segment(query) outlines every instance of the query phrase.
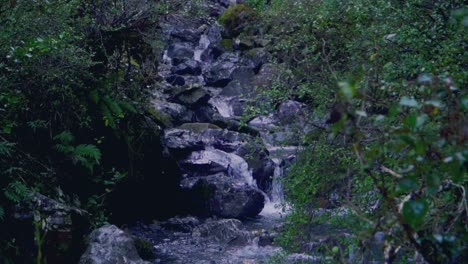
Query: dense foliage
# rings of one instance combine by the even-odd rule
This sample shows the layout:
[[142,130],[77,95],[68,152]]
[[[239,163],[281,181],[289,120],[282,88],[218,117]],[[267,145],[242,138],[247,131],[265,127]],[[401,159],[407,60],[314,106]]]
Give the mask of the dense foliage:
[[[364,262],[377,258],[401,262],[425,260],[430,263],[445,263],[466,258],[467,221],[467,205],[466,201],[468,144],[467,123],[467,37],[466,32],[468,13],[464,1],[390,1],[368,0],[346,1],[256,1],[251,2],[261,16],[263,37],[271,39],[273,44],[269,48],[284,71],[282,82],[264,93],[277,100],[294,99],[304,102],[315,111],[312,120],[326,120],[326,124],[316,124],[316,129],[306,137],[304,144],[309,146],[292,168],[285,181],[287,197],[293,208],[281,243],[291,250],[300,250],[311,239],[313,226],[323,222],[330,222],[354,235],[335,238],[323,248],[335,261],[350,262]],[[386,254],[373,256],[377,245]]]
[[127,178],[135,179],[142,176],[140,166],[134,166],[142,162],[143,143],[157,142],[157,120],[147,108],[151,88],[157,80],[154,75],[159,55],[156,23],[158,19],[158,13],[165,12],[164,6],[136,0],[132,1],[70,1],[55,0],[51,1],[1,1],[0,6],[0,229],[0,255],[9,256],[27,254],[15,245],[17,238],[12,227],[14,207],[32,192],[38,192],[88,210],[94,224],[99,224],[107,220],[106,199],[117,183]]

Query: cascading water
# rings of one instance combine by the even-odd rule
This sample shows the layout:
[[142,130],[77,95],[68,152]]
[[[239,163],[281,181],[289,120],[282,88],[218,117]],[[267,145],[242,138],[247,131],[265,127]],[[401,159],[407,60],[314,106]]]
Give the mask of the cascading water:
[[195,49],[194,54],[194,60],[199,62],[203,61],[201,59],[201,56],[203,53],[209,46],[211,44],[209,39],[208,39],[207,35],[203,34],[200,38],[198,47]]

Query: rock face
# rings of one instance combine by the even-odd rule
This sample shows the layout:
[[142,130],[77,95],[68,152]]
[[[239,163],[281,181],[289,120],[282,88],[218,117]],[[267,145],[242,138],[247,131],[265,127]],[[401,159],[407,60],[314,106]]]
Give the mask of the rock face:
[[163,63],[159,66],[158,73],[163,81],[162,88],[155,93],[154,106],[156,111],[167,123],[162,140],[169,156],[176,160],[184,175],[180,184],[186,195],[188,214],[197,214],[239,218],[254,216],[260,212],[272,193],[274,175],[277,168],[287,156],[274,161],[270,150],[275,150],[276,145],[289,140],[289,145],[298,145],[300,137],[292,132],[293,122],[303,122],[304,106],[298,102],[288,101],[280,105],[267,116],[253,118],[248,125],[241,121],[249,104],[255,105],[260,97],[256,92],[256,87],[268,87],[279,77],[280,71],[277,66],[268,63],[270,56],[264,47],[270,41],[251,36],[233,35],[219,24],[216,17],[231,5],[243,1],[219,0],[201,1],[211,17],[192,18],[177,14],[168,15],[161,26],[166,39]]
[[122,230],[113,225],[106,225],[92,232],[89,237],[89,244],[88,248],[82,257],[79,263],[82,264],[149,264],[149,262],[142,260],[138,254],[132,238]]

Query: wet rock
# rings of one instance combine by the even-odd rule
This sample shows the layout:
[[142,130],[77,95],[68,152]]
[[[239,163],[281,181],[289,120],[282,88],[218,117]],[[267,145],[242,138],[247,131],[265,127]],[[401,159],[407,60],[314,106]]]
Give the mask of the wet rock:
[[89,244],[88,248],[81,258],[79,263],[82,264],[150,264],[146,261],[143,261],[138,254],[132,238],[122,230],[113,225],[106,225],[92,232],[89,237]]
[[[203,123],[192,123],[185,124],[175,129],[170,129],[165,131],[164,138],[167,147],[178,153],[186,153],[190,151],[195,151],[204,148],[213,148],[224,152],[236,154],[247,162],[248,170],[252,171],[253,178],[262,190],[268,190],[274,170],[274,163],[269,157],[268,152],[260,141],[256,140],[252,136],[245,134],[221,129],[215,125]],[[213,166],[217,166],[215,170],[212,168],[208,170],[210,173],[223,171],[226,172],[235,168],[236,164],[229,165],[230,159],[220,162],[220,157],[206,162],[204,166],[197,164],[203,168],[209,163]],[[244,178],[250,176],[243,176]],[[217,164],[222,163],[223,165]]]
[[222,39],[222,31],[224,30],[221,26],[217,24],[213,24],[207,29],[205,33],[210,43],[219,43]]
[[167,56],[171,58],[174,65],[176,65],[194,57],[194,48],[192,44],[187,42],[183,42],[181,43],[177,43],[171,44],[168,48],[167,52]]
[[173,124],[178,124],[182,123],[191,122],[193,114],[193,112],[191,111],[186,107],[182,105],[161,100],[156,99],[152,101],[153,106],[156,110],[167,118]]
[[205,50],[203,52],[201,55],[201,60],[204,62],[210,63],[216,60],[222,55],[224,51],[223,47],[222,47],[218,45],[213,45],[211,46]]
[[253,185],[254,184],[252,176],[247,163],[244,159],[237,155],[214,149],[212,150],[208,150],[192,152],[188,157],[180,162],[181,167],[189,174],[194,177],[208,175],[222,172],[235,179],[240,180],[249,185]]
[[204,73],[204,77],[207,85],[215,87],[223,87],[227,85],[232,79],[231,74],[237,67],[237,63],[239,59],[237,55],[233,53],[225,53],[220,56],[217,62],[211,65],[209,69]]
[[221,243],[227,243],[231,245],[244,245],[248,243],[252,236],[249,232],[242,230],[242,222],[236,219],[223,219],[221,220],[211,220],[193,229],[192,236],[197,237],[206,237],[214,240]]
[[176,39],[176,41],[183,42],[189,42],[193,44],[197,44],[200,39],[200,31],[199,33],[196,29],[188,28],[174,28],[170,33],[171,37],[172,37]]
[[210,94],[205,90],[201,88],[191,88],[193,89],[189,89],[185,90],[176,96],[177,100],[177,102],[182,104],[191,106],[196,104],[205,103],[210,99]]
[[286,263],[289,264],[294,264],[313,263],[322,263],[323,259],[319,257],[312,256],[304,254],[300,254],[296,253],[294,254],[288,255],[286,258]]
[[162,223],[162,227],[172,230],[184,232],[190,232],[197,226],[201,224],[201,222],[198,218],[190,216],[186,216],[188,217],[173,217]]
[[258,215],[263,208],[265,202],[265,198],[262,192],[255,187],[247,184],[242,180],[236,179],[229,176],[225,173],[220,173],[204,177],[190,178],[186,179],[181,185],[189,187],[194,201],[198,201],[198,205],[203,212],[209,215],[215,215],[226,218],[233,218],[252,217]]
[[[243,113],[244,107],[244,100],[238,97],[232,96],[227,96],[219,95],[211,98],[208,102],[212,107],[216,109],[220,116],[225,119],[230,119],[235,118],[239,120]],[[219,120],[222,121],[224,120]]]
[[199,63],[197,61],[193,60],[188,60],[174,67],[173,66],[171,70],[174,74],[183,75],[200,75],[201,73],[201,67]]
[[185,85],[185,80],[182,76],[176,75],[172,75],[165,79],[170,84],[176,86],[181,86]]

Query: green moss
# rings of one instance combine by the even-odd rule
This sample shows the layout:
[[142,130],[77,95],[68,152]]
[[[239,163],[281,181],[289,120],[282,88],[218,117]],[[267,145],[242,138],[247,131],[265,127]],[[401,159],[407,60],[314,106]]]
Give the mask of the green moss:
[[213,124],[207,123],[187,123],[183,124],[178,128],[190,130],[197,133],[203,132],[204,130],[211,129],[221,129],[221,128]]
[[171,127],[172,125],[172,121],[170,116],[166,114],[162,113],[151,107],[147,109],[147,111],[153,119],[155,121],[165,126],[166,127]]
[[221,44],[221,46],[228,50],[232,50],[233,48],[233,40],[231,39],[222,39]]
[[134,243],[138,253],[141,258],[145,260],[151,260],[155,258],[156,257],[154,252],[153,250],[153,246],[151,242],[145,239],[139,238],[134,238]]
[[255,13],[253,9],[249,6],[244,4],[238,4],[230,6],[220,17],[219,21],[230,33],[234,35],[238,35],[242,29],[247,23],[252,21],[255,17]]

